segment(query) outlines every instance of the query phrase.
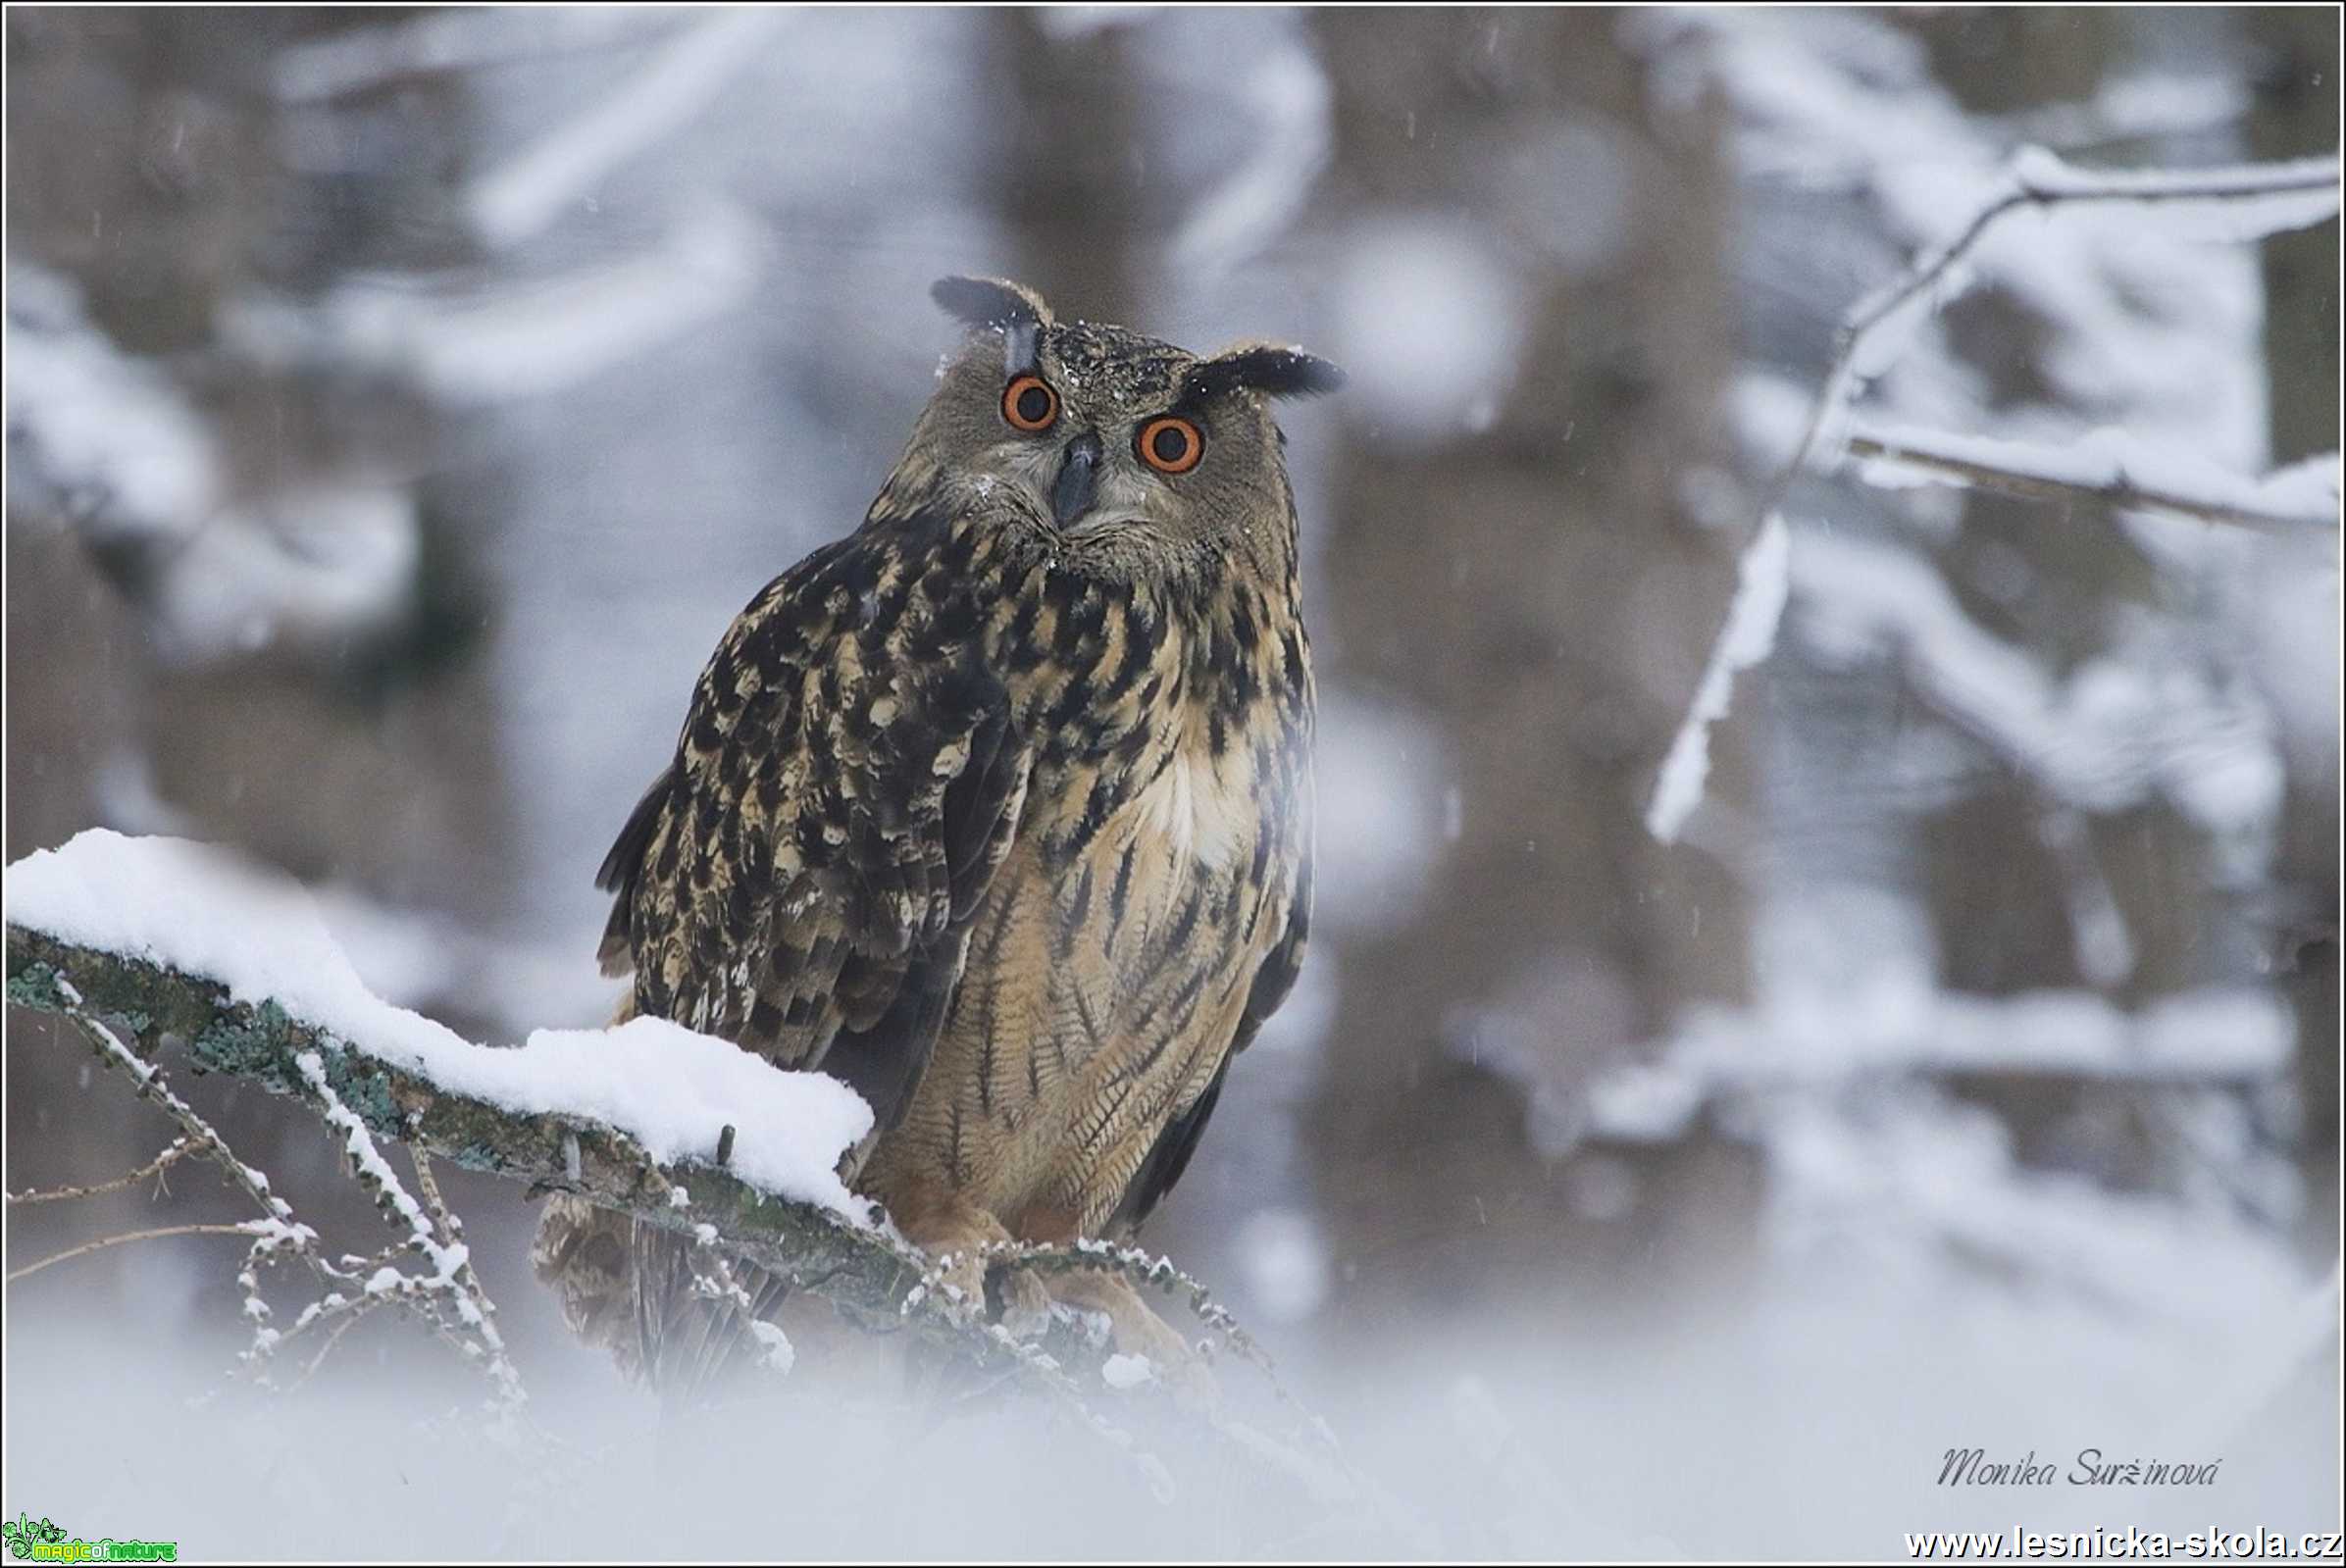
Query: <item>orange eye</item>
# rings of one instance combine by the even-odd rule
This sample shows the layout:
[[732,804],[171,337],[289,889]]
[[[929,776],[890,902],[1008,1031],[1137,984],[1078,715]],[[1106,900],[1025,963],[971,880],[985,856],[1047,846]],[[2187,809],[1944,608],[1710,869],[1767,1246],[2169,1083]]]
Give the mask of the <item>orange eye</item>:
[[1167,474],[1183,474],[1196,467],[1202,454],[1203,439],[1197,426],[1185,419],[1168,416],[1151,421],[1141,430],[1137,443],[1140,455],[1150,467]]
[[1004,418],[1014,428],[1027,432],[1041,431],[1052,426],[1058,411],[1058,400],[1054,391],[1037,376],[1027,374],[1015,378],[1004,390],[1001,407]]

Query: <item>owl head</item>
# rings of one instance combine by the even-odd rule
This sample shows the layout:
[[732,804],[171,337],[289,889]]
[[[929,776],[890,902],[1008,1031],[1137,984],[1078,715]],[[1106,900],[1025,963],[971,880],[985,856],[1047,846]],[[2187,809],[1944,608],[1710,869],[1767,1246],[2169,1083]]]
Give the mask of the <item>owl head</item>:
[[971,331],[968,343],[946,362],[890,488],[935,495],[943,487],[1008,500],[1056,536],[1072,557],[1137,564],[1293,522],[1280,436],[1267,407],[1271,399],[1331,391],[1344,379],[1335,365],[1296,348],[1249,342],[1204,358],[1118,326],[1057,320],[1037,292],[1011,281],[956,277],[938,281],[932,297]]

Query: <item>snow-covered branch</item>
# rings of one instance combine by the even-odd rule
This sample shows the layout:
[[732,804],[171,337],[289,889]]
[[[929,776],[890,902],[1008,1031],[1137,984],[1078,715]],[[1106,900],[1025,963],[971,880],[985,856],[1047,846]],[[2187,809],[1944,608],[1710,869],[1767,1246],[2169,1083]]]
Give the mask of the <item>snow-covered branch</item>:
[[1764,660],[1772,649],[1788,591],[1789,533],[1781,514],[1770,513],[1739,563],[1738,584],[1724,631],[1714,646],[1689,711],[1662,765],[1646,819],[1647,831],[1659,842],[1672,842],[1701,799],[1708,772],[1708,728],[1727,713],[1736,674]]
[[1860,302],[1843,320],[1834,356],[1803,434],[1786,467],[1781,484],[1788,485],[1814,454],[1822,434],[1848,403],[1862,373],[1875,368],[1867,354],[1873,339],[1911,310],[1929,304],[1968,253],[2002,221],[2020,209],[2109,203],[2243,205],[2242,223],[2232,237],[2246,241],[2318,223],[2338,212],[2341,174],[2338,156],[2199,170],[2100,171],[2077,168],[2041,146],[2016,151],[1997,191],[1978,206],[1950,240],[1923,254],[1888,284]]
[[[186,1142],[224,1156],[264,1214],[257,1243],[310,1263],[325,1293],[287,1332],[256,1337],[256,1358],[313,1327],[339,1333],[389,1294],[467,1345],[509,1403],[520,1394],[464,1243],[431,1172],[430,1156],[584,1198],[691,1239],[710,1291],[731,1298],[733,1269],[747,1263],[834,1305],[847,1321],[874,1333],[911,1334],[974,1369],[1026,1386],[1130,1448],[1088,1401],[1114,1382],[1108,1349],[1070,1320],[1028,1343],[944,1298],[937,1262],[909,1246],[837,1177],[839,1157],[869,1129],[869,1108],[824,1075],[784,1072],[730,1044],[649,1018],[595,1032],[539,1031],[521,1048],[483,1047],[366,990],[301,892],[201,845],[94,831],[8,869],[7,1001],[68,1018],[181,1123]],[[169,1087],[158,1058],[168,1038],[197,1071],[228,1074],[307,1102],[344,1146],[355,1174],[403,1235],[390,1250],[423,1257],[427,1274],[375,1269],[383,1258],[331,1262],[258,1171],[234,1161],[217,1136]],[[1194,1279],[1145,1251],[1088,1246],[1005,1249],[989,1268],[1115,1272],[1197,1320],[1215,1343],[1259,1363],[1261,1353]],[[1274,1441],[1209,1411],[1209,1435],[1253,1454]],[[414,1154],[420,1201],[401,1181],[380,1145],[387,1138]],[[269,1312],[246,1266],[247,1310],[264,1330]],[[759,1333],[769,1365],[787,1365],[789,1344]]]
[[673,19],[636,8],[562,8],[515,10],[485,8],[437,11],[386,25],[355,27],[289,47],[279,56],[270,75],[276,96],[286,103],[321,103],[373,90],[416,76],[542,62],[548,58],[588,50],[629,47],[677,25]]
[[[583,1194],[605,1206],[688,1235],[712,1223],[740,1254],[850,1309],[894,1326],[900,1302],[923,1273],[925,1263],[869,1222],[716,1167],[704,1156],[655,1157],[642,1125],[634,1132],[578,1112],[517,1110],[480,1091],[443,1084],[428,1063],[396,1064],[399,1047],[379,1037],[362,1042],[328,1028],[278,998],[240,996],[238,986],[137,954],[76,943],[21,923],[13,909],[7,929],[8,1000],[35,1010],[117,1020],[129,1031],[139,1067],[150,1075],[165,1037],[177,1037],[198,1071],[228,1073],[317,1103],[354,1147],[390,1138],[474,1169]],[[527,1059],[530,1053],[470,1046],[483,1054]],[[692,1194],[684,1206],[670,1196],[681,1186]],[[722,1128],[713,1121],[707,1131],[711,1150]]]
[[1977,625],[1931,563],[1909,550],[1806,531],[1791,565],[1798,629],[1811,648],[1832,661],[1892,660],[1910,690],[1958,731],[1971,737],[2052,802],[2093,814],[2125,810],[2156,794],[2215,838],[2260,835],[2279,807],[2284,782],[2257,716],[2221,684],[2181,672],[2157,680],[2113,661],[2094,661],[2063,681],[2040,667],[2026,651]]
[[[1844,316],[1830,364],[1760,513],[1761,521],[1744,550],[1738,593],[1699,688],[1657,779],[1646,821],[1650,834],[1671,842],[1701,799],[1709,727],[1725,715],[1733,674],[1766,657],[1765,642],[1754,652],[1746,601],[1758,583],[1779,577],[1784,545],[1778,515],[1792,488],[1844,417],[1862,380],[1880,374],[1894,348],[1882,347],[1897,323],[1943,300],[1965,257],[2004,218],[2025,208],[2122,203],[2217,208],[2233,216],[2223,237],[2245,241],[2325,221],[2339,211],[2341,167],[2337,156],[2200,170],[2101,171],[2078,168],[2044,148],[2028,147],[2013,156],[1995,189],[1940,243]],[[1877,481],[1890,469],[1935,474],[1989,488],[2064,501],[2087,496],[2116,507],[2156,510],[2271,531],[2336,526],[2338,484],[2335,459],[2294,466],[2258,481],[2147,453],[2120,435],[2099,433],[2062,450],[1899,428],[1840,437]]]
[[466,192],[465,204],[477,232],[490,249],[504,249],[536,236],[614,167],[684,126],[742,71],[757,62],[781,19],[773,13],[754,10],[709,12],[650,53],[638,71],[618,88],[479,177]]
[[1733,1096],[1902,1080],[2047,1080],[2164,1087],[2277,1081],[2289,1068],[2297,1031],[2285,1005],[2262,990],[2215,987],[2166,997],[2131,1013],[2086,991],[2044,991],[2008,998],[1948,993],[1899,993],[1845,999],[1834,1011],[1708,1011],[1692,1016],[1658,1055],[1601,1075],[1590,1094],[1588,1131],[1626,1143],[1678,1138],[1697,1113]]
[[721,202],[684,212],[667,231],[632,254],[595,260],[524,279],[393,288],[377,279],[341,284],[311,303],[248,298],[225,313],[229,340],[256,361],[327,369],[354,367],[402,379],[435,403],[457,408],[480,407],[556,395],[739,308],[755,290],[760,269],[756,234],[749,220]]
[[2261,480],[2243,480],[2184,455],[2161,452],[2117,430],[2099,430],[2077,441],[2062,444],[1954,434],[1915,428],[1858,426],[1847,436],[1845,446],[1869,481],[1901,486],[1916,475],[2021,497],[2062,502],[2090,501],[2116,509],[2154,511],[2214,523],[2289,534],[2338,530],[2340,501],[2337,454],[2285,468]]
[[[229,1074],[309,1101],[347,1146],[362,1180],[410,1231],[410,1242],[478,1311],[465,1246],[449,1239],[392,1173],[376,1140],[386,1138],[476,1170],[568,1191],[699,1240],[719,1238],[725,1250],[834,1303],[851,1320],[886,1333],[911,1328],[987,1367],[1016,1360],[985,1327],[962,1323],[925,1284],[935,1267],[846,1198],[839,1205],[813,1202],[716,1164],[710,1154],[658,1158],[647,1145],[649,1123],[620,1118],[622,1125],[565,1110],[523,1111],[435,1078],[431,1068],[396,1065],[394,1043],[343,1037],[270,997],[242,999],[233,986],[140,956],[69,941],[11,920],[7,927],[8,1001],[15,1006],[112,1023],[104,1032],[146,1086],[162,1082],[156,1058],[166,1037],[178,1039],[197,1071]],[[1170,1293],[1190,1281],[1153,1259],[1130,1272]],[[1070,1260],[1087,1267],[1124,1268],[1122,1254],[1086,1254]],[[1004,1253],[1004,1263],[1049,1263],[1054,1251]],[[275,1203],[263,1174],[250,1172],[257,1200]],[[736,1050],[742,1061],[779,1080],[810,1076],[782,1074]],[[529,1059],[531,1051],[471,1046],[484,1054]],[[619,1031],[612,1031],[613,1054],[625,1055]],[[688,1055],[676,1064],[679,1075],[693,1071]],[[725,1128],[711,1123],[711,1149]]]

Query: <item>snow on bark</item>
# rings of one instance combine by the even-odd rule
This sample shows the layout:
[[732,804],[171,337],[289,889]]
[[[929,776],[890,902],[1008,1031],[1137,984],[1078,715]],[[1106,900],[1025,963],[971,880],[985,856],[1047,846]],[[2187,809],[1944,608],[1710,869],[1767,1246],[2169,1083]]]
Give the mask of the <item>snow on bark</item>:
[[224,984],[237,1002],[274,1002],[294,1018],[330,1032],[370,1057],[516,1113],[587,1119],[625,1133],[657,1161],[714,1160],[723,1129],[737,1129],[728,1169],[768,1193],[817,1205],[859,1225],[869,1223],[868,1204],[850,1195],[837,1174],[839,1157],[870,1129],[870,1110],[852,1090],[824,1074],[784,1072],[732,1044],[648,1017],[601,1031],[537,1031],[520,1049],[485,1047],[372,994],[321,920],[305,891],[214,848],[179,839],[128,837],[106,830],[89,830],[56,850],[38,851],[8,868],[7,921],[76,944],[129,955]]

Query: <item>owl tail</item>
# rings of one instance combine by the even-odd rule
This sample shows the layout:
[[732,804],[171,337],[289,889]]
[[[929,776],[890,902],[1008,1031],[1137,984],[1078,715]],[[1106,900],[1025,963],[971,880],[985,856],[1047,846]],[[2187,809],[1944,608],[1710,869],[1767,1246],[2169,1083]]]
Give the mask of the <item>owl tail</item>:
[[[773,1322],[788,1296],[787,1285],[753,1264],[703,1249],[680,1235],[558,1191],[548,1196],[531,1253],[536,1278],[556,1291],[567,1327],[585,1342],[609,1353],[625,1378],[649,1384],[668,1405],[708,1403],[752,1370],[762,1347],[748,1330],[751,1321]],[[711,1275],[720,1256],[737,1290],[713,1292]],[[611,1020],[617,1026],[638,1015],[632,987]]]
[[787,1285],[765,1271],[735,1259],[727,1262],[740,1296],[711,1293],[711,1259],[688,1239],[566,1193],[549,1195],[531,1255],[536,1277],[557,1291],[566,1325],[586,1342],[608,1352],[625,1377],[649,1384],[671,1406],[709,1402],[751,1373],[762,1346],[748,1331],[751,1321],[773,1322],[788,1294]]

